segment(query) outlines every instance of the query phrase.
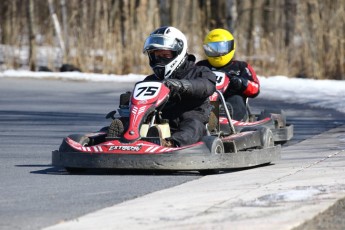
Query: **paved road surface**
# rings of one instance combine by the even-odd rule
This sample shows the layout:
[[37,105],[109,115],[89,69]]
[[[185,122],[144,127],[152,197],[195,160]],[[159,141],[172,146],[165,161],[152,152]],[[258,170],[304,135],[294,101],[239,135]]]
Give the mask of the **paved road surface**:
[[[121,174],[112,172],[96,171],[80,175],[69,175],[62,169],[50,167],[51,151],[57,149],[63,137],[71,133],[83,133],[99,129],[110,122],[103,118],[106,113],[117,107],[117,99],[120,93],[131,89],[131,84],[125,83],[97,83],[45,80],[21,79],[10,79],[2,78],[0,82],[0,157],[2,165],[0,169],[0,229],[37,229],[75,218],[94,211],[160,190],[202,178],[198,173],[155,174]],[[285,146],[292,146],[303,140],[345,123],[343,115],[331,110],[315,109],[300,105],[288,104],[276,101],[269,101],[258,98],[252,102],[254,112],[268,107],[277,108],[281,107],[287,111],[288,121],[295,125],[295,138]]]

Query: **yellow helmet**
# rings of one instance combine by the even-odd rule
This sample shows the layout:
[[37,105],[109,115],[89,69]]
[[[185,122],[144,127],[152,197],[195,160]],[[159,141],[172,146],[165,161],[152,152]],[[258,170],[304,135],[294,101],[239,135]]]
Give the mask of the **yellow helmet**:
[[235,51],[235,47],[236,47],[233,35],[228,31],[224,29],[214,29],[207,34],[204,40],[204,44],[203,45],[204,51],[210,64],[215,67],[221,67],[225,65],[229,62],[230,62],[234,55]]

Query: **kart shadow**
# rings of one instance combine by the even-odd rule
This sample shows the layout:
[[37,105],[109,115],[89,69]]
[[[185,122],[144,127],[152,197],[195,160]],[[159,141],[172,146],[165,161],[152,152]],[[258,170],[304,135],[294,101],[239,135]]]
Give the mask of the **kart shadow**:
[[157,171],[151,170],[153,171],[141,170],[130,170],[108,169],[78,169],[74,171],[67,171],[65,168],[61,167],[55,167],[51,165],[15,165],[18,167],[50,167],[42,170],[30,171],[30,173],[34,174],[57,175],[89,175],[87,176],[93,175],[97,176],[102,175],[157,175],[155,176],[164,175],[175,175],[194,176],[198,174],[200,174],[196,171]]
[[30,171],[30,173],[34,174],[57,175],[89,175],[87,176],[93,175],[97,176],[102,175],[142,175],[163,176],[167,175],[190,176],[194,176],[198,175],[202,176],[211,175],[215,175],[227,173],[234,173],[236,172],[267,166],[272,164],[266,164],[250,167],[232,169],[222,170],[212,170],[204,172],[194,171],[183,171],[161,170],[146,170],[112,169],[77,169],[72,171],[68,171],[62,167],[55,167],[51,165],[40,165],[36,164],[28,165],[16,165],[16,167],[47,167],[49,168],[34,171]]
[[[35,171],[30,171],[30,173],[37,174],[55,174],[59,175],[59,174],[63,175],[64,174],[68,174],[68,172],[63,168],[54,167],[50,164],[31,164],[27,165],[14,165],[17,167],[32,168],[43,167],[48,169],[37,170]],[[47,168],[48,167],[50,168]]]

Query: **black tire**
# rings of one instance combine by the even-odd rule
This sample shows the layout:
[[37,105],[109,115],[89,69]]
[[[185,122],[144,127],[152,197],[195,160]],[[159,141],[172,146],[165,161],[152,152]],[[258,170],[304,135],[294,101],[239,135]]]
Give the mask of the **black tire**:
[[239,132],[254,131],[258,131],[260,132],[260,136],[261,148],[266,148],[274,146],[274,139],[272,131],[269,128],[265,127],[245,127]]
[[[212,136],[207,136],[203,138],[203,141],[209,149],[212,155],[213,154],[222,154],[225,152],[223,143],[220,138]],[[221,171],[220,170],[214,169],[206,169],[204,170],[199,170],[199,173],[202,175],[208,175],[217,174]]]
[[224,153],[224,147],[223,143],[220,138],[212,136],[207,136],[203,138],[203,141],[209,149],[211,153],[212,154],[220,154]]
[[[87,137],[81,134],[72,134],[67,137],[79,143],[84,146],[88,146],[90,139]],[[66,143],[65,138],[60,146],[59,151],[60,152],[66,152],[75,151]]]
[[[86,146],[89,144],[90,140],[89,138],[83,135],[79,134],[71,134],[73,135],[69,135],[68,137],[84,146]],[[74,151],[66,142],[64,139],[59,149],[60,152],[67,152]],[[80,173],[86,171],[86,169],[81,168],[65,167],[65,170],[70,173],[73,174]]]
[[259,120],[261,120],[268,117],[273,119],[278,127],[285,127],[286,125],[286,116],[284,111],[276,109],[277,110],[271,109],[265,109],[259,114],[258,119]]
[[274,145],[274,139],[272,131],[268,128],[262,127],[260,128],[261,136],[261,140],[262,148],[266,148],[273,147]]

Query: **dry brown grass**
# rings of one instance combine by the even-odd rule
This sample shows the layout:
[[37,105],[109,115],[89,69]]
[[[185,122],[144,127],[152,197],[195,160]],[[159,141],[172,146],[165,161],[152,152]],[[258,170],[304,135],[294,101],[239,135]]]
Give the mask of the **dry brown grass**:
[[[189,42],[189,51],[203,58],[202,47],[203,38],[208,31],[216,27],[228,27],[226,19],[218,16],[231,11],[225,8],[229,2],[233,3],[231,10],[233,18],[232,23],[233,27],[232,31],[236,39],[237,44],[236,57],[247,61],[257,70],[258,74],[267,76],[278,75],[298,76],[321,79],[334,79],[345,80],[345,4],[344,0],[308,0],[304,1],[288,0],[297,6],[287,15],[286,6],[287,1],[263,0],[230,1],[222,0],[218,1],[217,7],[212,7],[215,1],[205,0],[205,5],[201,5],[199,0],[190,0],[164,1],[167,5],[165,9],[154,0],[139,0],[117,1],[105,0],[100,1],[72,0],[67,2],[69,38],[69,54],[59,61],[65,60],[79,67],[86,72],[94,72],[123,74],[132,73],[147,74],[151,72],[147,58],[142,52],[143,43],[150,32],[168,20],[170,25],[175,26],[185,33]],[[27,29],[27,21],[24,1],[18,0],[3,0],[0,4],[1,43],[16,48],[28,46]],[[37,33],[42,39],[36,39],[36,45],[38,49],[43,46],[58,46],[53,26],[50,17],[46,1],[35,1],[35,8],[38,13],[35,17]],[[3,54],[5,64],[9,68],[18,68],[24,63],[20,63],[17,58],[7,54]],[[292,40],[286,43],[287,27],[287,22],[293,22]],[[55,55],[51,54],[46,62],[51,69],[57,70]],[[55,0],[55,6],[59,19],[62,19],[59,1]]]

